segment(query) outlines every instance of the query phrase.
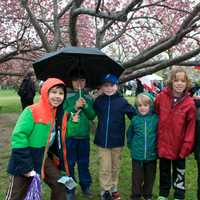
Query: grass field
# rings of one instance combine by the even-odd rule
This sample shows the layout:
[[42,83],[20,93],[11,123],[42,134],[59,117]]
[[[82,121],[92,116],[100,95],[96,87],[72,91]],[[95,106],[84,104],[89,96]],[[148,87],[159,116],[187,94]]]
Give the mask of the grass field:
[[[9,146],[9,139],[11,132],[21,108],[20,105],[20,101],[15,91],[8,90],[10,91],[0,91],[0,200],[4,199],[7,186],[8,186],[9,180],[6,172],[6,168],[9,156],[10,149]],[[128,200],[131,192],[131,160],[127,148],[125,147],[123,152],[121,170],[119,184],[119,189],[122,195],[122,200]],[[196,163],[192,155],[187,159],[186,170],[186,200],[196,200],[196,182],[197,176]],[[98,162],[97,149],[93,142],[93,135],[91,138],[91,148],[90,167],[93,180],[92,189],[94,195],[93,200],[98,200],[99,196],[98,166],[99,166]],[[158,182],[159,172],[157,169],[157,175],[153,193],[154,197],[154,200],[157,198],[158,192]],[[49,200],[49,190],[47,186],[43,183],[43,200]],[[78,186],[77,195],[77,200],[84,200],[85,198],[81,194],[80,189]],[[173,200],[173,189],[170,195],[169,200]],[[131,98],[128,99],[131,101]],[[38,99],[38,97],[35,98]],[[127,123],[128,126],[128,120]]]

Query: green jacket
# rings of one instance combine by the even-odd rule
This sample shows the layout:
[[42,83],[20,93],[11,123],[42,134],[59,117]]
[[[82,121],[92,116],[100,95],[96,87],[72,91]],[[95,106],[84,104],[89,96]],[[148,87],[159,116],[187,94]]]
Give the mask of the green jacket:
[[11,143],[12,149],[21,148],[31,147],[35,148],[39,148],[44,147],[46,146],[51,124],[35,123],[34,120],[31,109],[30,108],[26,108],[21,114],[17,122],[12,134],[12,139]]
[[[138,114],[132,118],[129,128],[127,132],[127,140],[128,146],[131,152],[131,155],[132,159],[141,161],[150,160],[154,160],[157,158],[156,143],[157,132],[158,118],[153,109],[153,100],[151,103],[151,107],[150,112],[145,115],[141,115],[138,111]],[[150,95],[146,93],[145,93],[142,93],[148,96]]]
[[86,104],[81,110],[79,113],[79,118],[77,123],[76,121],[76,123],[72,121],[72,115],[76,113],[75,106],[76,101],[80,98],[79,95],[80,95],[78,91],[73,91],[69,93],[68,92],[67,97],[64,103],[64,110],[68,112],[70,115],[67,124],[67,138],[73,137],[78,138],[89,138],[90,128],[90,120],[92,120],[94,119],[96,114],[95,113],[93,109],[93,101],[92,99],[86,92],[82,91],[82,99],[83,97],[86,101]]
[[[37,173],[41,173],[42,164],[44,157],[44,152],[46,147],[48,150],[48,138],[50,138],[51,133],[53,126],[54,128],[55,120],[56,109],[51,106],[48,100],[48,95],[49,89],[56,85],[61,84],[65,84],[58,79],[50,78],[44,84],[42,88],[39,102],[30,106],[23,110],[23,111],[19,117],[12,133],[11,142],[11,149],[12,147],[11,155],[9,160],[8,169],[8,173],[12,175],[16,175],[20,176],[34,169]],[[65,138],[66,128],[66,121],[68,120],[63,120],[61,134],[63,134],[63,138]],[[66,148],[66,145],[63,145],[63,148]],[[64,116],[68,114],[66,112]]]

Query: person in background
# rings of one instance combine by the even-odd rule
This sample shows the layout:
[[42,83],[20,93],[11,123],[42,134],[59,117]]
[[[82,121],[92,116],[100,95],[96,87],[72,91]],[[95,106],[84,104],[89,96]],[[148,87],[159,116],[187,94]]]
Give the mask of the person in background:
[[141,81],[142,80],[136,79],[136,90],[135,94],[136,96],[141,93],[144,92],[144,87]]
[[197,169],[198,173],[197,178],[197,200],[200,200],[200,98],[195,98],[195,103],[197,110],[196,127],[196,132],[195,149],[195,157],[197,164]]
[[35,94],[35,84],[32,78],[33,74],[34,73],[30,71],[26,73],[22,82],[19,88],[18,93],[18,94],[20,97],[22,107],[22,111],[23,110],[28,106],[33,104],[33,102]]
[[158,200],[167,200],[170,190],[172,183],[174,190],[174,200],[183,200],[185,197],[185,160],[188,155],[192,152],[194,146],[195,136],[196,110],[195,105],[193,99],[189,95],[189,91],[191,83],[186,72],[183,68],[179,67],[172,70],[169,79],[168,86],[161,91],[156,97],[155,103],[155,107],[156,111],[159,116],[158,131],[157,143],[158,155],[160,159],[160,190]]
[[145,92],[139,94],[136,98],[137,115],[133,116],[131,123],[127,132],[127,143],[131,153],[132,161],[132,191],[131,200],[140,200],[143,195],[145,200],[152,200],[152,192],[156,174],[156,161],[157,157],[156,144],[158,117],[154,110],[154,97],[149,93]]
[[102,85],[100,89],[102,94],[96,98],[93,106],[98,118],[98,123],[95,136],[94,142],[98,147],[99,154],[100,160],[100,166],[99,177],[101,189],[101,200],[120,200],[120,194],[118,190],[118,181],[119,177],[121,156],[122,148],[124,146],[125,132],[125,117],[126,113],[130,120],[135,112],[133,107],[118,93],[118,80],[116,76],[112,74],[107,74],[102,81]]
[[[89,169],[90,143],[90,129],[91,121],[96,117],[95,113],[93,109],[93,100],[85,90],[86,82],[86,76],[84,71],[80,69],[74,69],[71,73],[71,79],[73,90],[69,92],[67,98],[64,103],[64,110],[70,113],[69,119],[67,123],[67,141],[66,139],[67,147],[67,157],[69,165],[70,176],[76,180],[74,170],[76,163],[78,168],[79,181],[83,194],[88,198],[92,198],[92,194],[91,187],[92,180],[91,175]],[[67,190],[68,200],[75,200],[75,190]]]
[[195,136],[196,134],[195,142],[195,146],[194,151],[195,159],[197,163],[197,200],[200,200],[200,97],[198,96],[193,96],[198,88],[196,88],[196,91],[193,87],[190,91],[190,93],[194,100],[197,111],[196,116],[196,123]]
[[[30,184],[33,178],[37,174],[41,174],[43,179],[45,176],[44,169],[44,165],[47,155],[48,148],[50,143],[50,139],[54,135],[52,130],[54,129],[57,107],[62,104],[65,94],[65,88],[64,84],[61,80],[54,78],[48,78],[44,83],[41,90],[41,94],[39,102],[29,106],[25,108],[19,117],[17,121],[11,137],[11,154],[8,165],[8,172],[10,175],[9,187],[6,196],[5,200],[20,200],[24,199]],[[65,185],[59,193],[60,197],[66,196]],[[55,198],[61,200],[67,199],[66,198]],[[63,127],[62,131],[66,132]]]

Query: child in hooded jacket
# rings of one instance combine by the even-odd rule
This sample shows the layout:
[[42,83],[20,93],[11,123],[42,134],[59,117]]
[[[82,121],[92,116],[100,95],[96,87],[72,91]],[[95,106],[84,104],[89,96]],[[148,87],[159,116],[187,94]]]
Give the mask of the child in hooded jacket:
[[157,96],[155,101],[155,105],[156,111],[159,116],[158,130],[157,147],[158,151],[158,155],[160,159],[160,190],[158,200],[167,200],[170,190],[172,183],[174,190],[174,200],[183,200],[185,197],[185,158],[192,152],[194,144],[195,136],[196,110],[195,105],[193,99],[189,95],[188,91],[190,88],[190,81],[186,72],[183,68],[178,67],[172,70],[170,76],[169,82],[167,87],[162,90]]
[[152,200],[152,192],[156,174],[156,161],[157,155],[156,148],[156,144],[158,117],[154,110],[154,99],[152,95],[148,93],[140,93],[136,98],[137,115],[133,116],[129,128],[127,132],[127,143],[129,148],[131,152],[132,162],[132,191],[131,200],[140,200],[143,195],[145,200]]
[[[65,88],[64,84],[61,80],[54,78],[48,78],[44,83],[41,90],[41,94],[39,102],[25,108],[19,117],[12,134],[11,143],[12,150],[11,155],[8,166],[8,172],[10,175],[10,182],[8,192],[7,190],[6,200],[21,200],[25,198],[27,191],[32,180],[34,175],[41,174],[42,178],[45,178],[45,162],[47,158],[47,153],[54,134],[53,130],[55,125],[56,111],[58,106],[62,104],[65,94]],[[56,199],[62,200],[66,200],[66,193],[65,186],[60,184],[59,188],[61,188],[59,192],[60,192]],[[65,129],[67,125],[63,124],[62,129],[64,135],[66,131]],[[54,191],[55,187],[51,189]],[[67,166],[67,163],[64,165]]]
[[120,194],[118,190],[118,181],[120,169],[120,164],[122,148],[124,146],[125,132],[125,116],[126,114],[130,120],[135,112],[133,107],[117,92],[118,88],[118,80],[116,76],[112,74],[108,74],[103,78],[101,87],[102,95],[96,98],[94,105],[94,109],[96,113],[98,118],[98,123],[94,143],[98,146],[100,161],[100,168],[99,177],[101,189],[101,200],[120,200]]

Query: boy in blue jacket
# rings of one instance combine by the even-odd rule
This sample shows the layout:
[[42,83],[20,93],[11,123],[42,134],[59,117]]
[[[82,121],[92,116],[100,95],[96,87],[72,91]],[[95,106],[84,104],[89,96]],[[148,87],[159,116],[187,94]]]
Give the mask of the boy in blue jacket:
[[132,193],[131,200],[140,200],[143,195],[145,200],[152,200],[152,191],[156,173],[156,160],[157,156],[156,149],[156,135],[157,131],[158,117],[154,110],[154,105],[153,107],[154,102],[152,94],[146,93],[140,93],[136,98],[137,115],[132,118],[131,123],[127,132],[127,140],[128,146],[131,152],[132,162]]
[[118,191],[118,180],[120,168],[120,164],[122,148],[124,146],[125,130],[125,113],[130,120],[135,112],[133,107],[117,92],[118,88],[118,80],[116,76],[111,74],[107,74],[103,79],[101,88],[102,94],[95,100],[94,105],[94,109],[96,113],[98,118],[98,123],[94,143],[98,146],[100,161],[100,173],[99,177],[101,189],[101,200],[120,200],[120,195]]

